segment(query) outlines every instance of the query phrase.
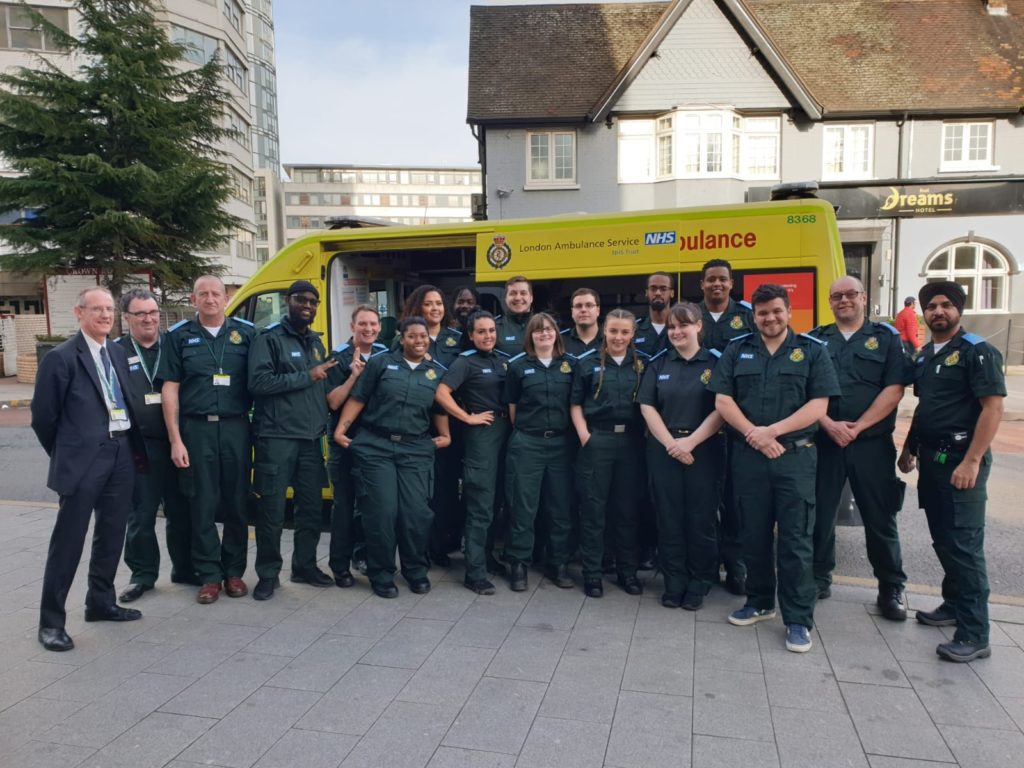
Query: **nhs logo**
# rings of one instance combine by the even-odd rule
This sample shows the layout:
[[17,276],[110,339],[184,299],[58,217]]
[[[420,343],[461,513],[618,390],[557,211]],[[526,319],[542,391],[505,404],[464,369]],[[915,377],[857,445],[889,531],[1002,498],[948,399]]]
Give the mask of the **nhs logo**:
[[660,232],[651,232],[645,233],[645,245],[674,245],[676,242],[676,231],[662,231]]

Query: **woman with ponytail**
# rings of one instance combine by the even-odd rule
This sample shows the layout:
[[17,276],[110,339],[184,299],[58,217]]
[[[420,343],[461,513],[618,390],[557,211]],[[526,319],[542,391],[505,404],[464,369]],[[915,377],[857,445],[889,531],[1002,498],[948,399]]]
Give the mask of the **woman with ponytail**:
[[637,576],[639,553],[637,531],[638,501],[644,497],[645,474],[643,460],[642,422],[636,400],[647,357],[634,348],[635,316],[627,310],[613,308],[606,317],[603,329],[604,340],[599,352],[593,351],[581,356],[573,383],[571,417],[582,447],[577,460],[577,474],[581,499],[580,544],[585,594],[600,598],[603,594],[601,575],[606,526],[612,527],[618,584],[627,594],[640,595],[644,590]]

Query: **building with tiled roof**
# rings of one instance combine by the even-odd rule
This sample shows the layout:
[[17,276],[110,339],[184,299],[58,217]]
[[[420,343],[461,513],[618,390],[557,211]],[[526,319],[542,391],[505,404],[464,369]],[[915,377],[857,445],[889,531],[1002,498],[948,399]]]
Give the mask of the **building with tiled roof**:
[[637,210],[765,199],[774,183],[819,180],[820,194],[836,206],[848,270],[865,279],[874,315],[891,316],[929,279],[954,279],[968,290],[969,328],[987,336],[1016,363],[1024,353],[1024,167],[1024,0],[676,0],[658,3],[564,4],[472,7],[470,30],[470,66],[467,119],[480,142],[488,216],[495,219],[583,211]]

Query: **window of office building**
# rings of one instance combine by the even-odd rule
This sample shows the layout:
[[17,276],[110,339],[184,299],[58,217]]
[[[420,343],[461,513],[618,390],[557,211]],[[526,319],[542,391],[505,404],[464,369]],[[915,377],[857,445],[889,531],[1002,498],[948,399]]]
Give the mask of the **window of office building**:
[[[36,26],[35,22],[25,9],[18,5],[2,4],[0,17],[4,26],[3,33],[0,37],[0,47],[15,49],[50,51],[61,50],[54,39],[40,28]],[[67,9],[30,6],[35,10],[42,14],[47,20],[65,32],[69,32],[69,18]]]
[[232,132],[232,139],[248,149],[251,145],[250,139],[249,126],[245,119],[231,107],[227,107],[225,111],[225,127]]
[[527,132],[527,173],[526,184],[530,187],[556,187],[576,186],[576,136],[575,131]]
[[990,122],[957,122],[943,124],[943,144],[940,171],[993,170],[993,141],[994,125]]
[[822,179],[869,178],[872,174],[873,125],[861,124],[852,125],[831,125],[824,128],[823,170]]
[[962,286],[966,294],[965,311],[980,312],[1005,312],[1007,307],[1007,296],[1009,264],[1005,256],[994,247],[986,244],[964,240],[944,247],[929,257],[924,270],[927,282],[949,280]]
[[233,167],[228,167],[232,182],[232,195],[239,200],[245,203],[251,203],[252,197],[252,181],[242,173]]
[[234,28],[239,34],[243,34],[243,10],[237,0],[223,0],[222,9],[223,7],[223,14],[232,28]]
[[186,46],[184,55],[186,60],[200,66],[207,63],[215,57],[218,51],[218,43],[216,39],[190,29],[176,25],[170,25],[170,41]]
[[242,62],[229,48],[225,48],[224,67],[225,73],[230,81],[241,91],[247,95],[248,77],[246,68]]

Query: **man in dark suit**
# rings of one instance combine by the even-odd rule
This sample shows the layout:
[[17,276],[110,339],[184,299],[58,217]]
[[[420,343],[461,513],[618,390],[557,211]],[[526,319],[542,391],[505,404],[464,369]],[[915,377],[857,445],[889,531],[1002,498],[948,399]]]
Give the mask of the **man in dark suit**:
[[122,551],[136,468],[145,464],[145,448],[120,382],[128,382],[127,356],[122,348],[106,341],[114,320],[114,300],[106,288],[94,287],[80,292],[74,312],[80,324],[80,332],[50,352],[39,366],[32,403],[32,427],[50,460],[47,486],[59,494],[59,509],[51,538],[44,575],[40,609],[39,642],[49,651],[67,651],[75,646],[65,630],[66,599],[79,564],[92,512],[96,510],[85,605],[85,621],[129,621],[141,618],[141,612],[117,606],[113,580]]

